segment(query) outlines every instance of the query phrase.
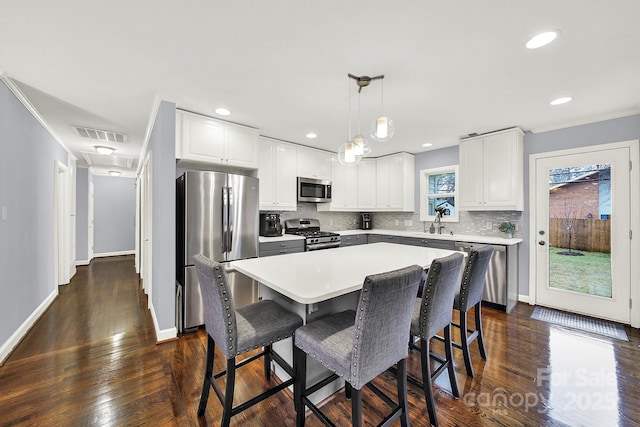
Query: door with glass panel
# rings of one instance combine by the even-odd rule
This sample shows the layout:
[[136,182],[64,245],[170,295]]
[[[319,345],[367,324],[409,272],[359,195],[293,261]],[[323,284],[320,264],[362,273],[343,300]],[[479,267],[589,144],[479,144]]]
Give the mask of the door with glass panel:
[[549,153],[549,157],[538,157],[535,162],[535,209],[535,237],[531,250],[536,256],[536,300],[537,304],[626,323],[630,322],[630,180],[630,151],[628,147],[570,154],[556,155]]

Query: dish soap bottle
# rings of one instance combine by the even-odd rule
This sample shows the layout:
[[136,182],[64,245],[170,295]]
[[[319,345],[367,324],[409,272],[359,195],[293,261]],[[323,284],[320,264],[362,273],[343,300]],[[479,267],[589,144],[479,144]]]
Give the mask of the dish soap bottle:
[[433,223],[432,223],[429,229],[430,234],[435,234],[435,227]]

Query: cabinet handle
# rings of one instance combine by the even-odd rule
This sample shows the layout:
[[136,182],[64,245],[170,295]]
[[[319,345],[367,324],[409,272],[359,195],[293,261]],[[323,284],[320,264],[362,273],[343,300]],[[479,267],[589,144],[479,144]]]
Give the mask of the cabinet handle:
[[287,247],[287,244],[285,244],[282,243],[278,246],[285,248],[283,247]]

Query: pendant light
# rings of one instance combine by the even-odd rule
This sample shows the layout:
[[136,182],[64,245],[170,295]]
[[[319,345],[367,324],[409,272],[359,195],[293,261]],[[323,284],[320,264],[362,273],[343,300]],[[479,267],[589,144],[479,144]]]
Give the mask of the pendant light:
[[370,152],[368,145],[361,134],[352,139],[351,124],[351,83],[349,79],[348,92],[348,140],[343,144],[342,144],[338,150],[338,160],[343,165],[357,165],[363,157]]
[[391,119],[384,115],[384,80],[382,75],[381,96],[381,115],[375,119],[370,133],[372,138],[376,141],[381,142],[387,141],[393,137],[395,130],[394,124]]

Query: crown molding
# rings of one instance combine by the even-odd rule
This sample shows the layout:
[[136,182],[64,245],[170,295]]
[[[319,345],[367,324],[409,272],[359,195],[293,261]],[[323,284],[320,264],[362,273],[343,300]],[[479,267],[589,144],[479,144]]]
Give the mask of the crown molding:
[[32,115],[67,153],[73,160],[77,160],[77,158],[39,112],[17,85],[6,72],[0,70],[0,79],[27,109]]
[[631,108],[609,113],[601,114],[581,119],[560,123],[553,125],[543,126],[530,129],[530,132],[535,134],[540,133],[583,125],[593,123],[614,119],[636,115],[640,114],[640,107],[633,107]]

